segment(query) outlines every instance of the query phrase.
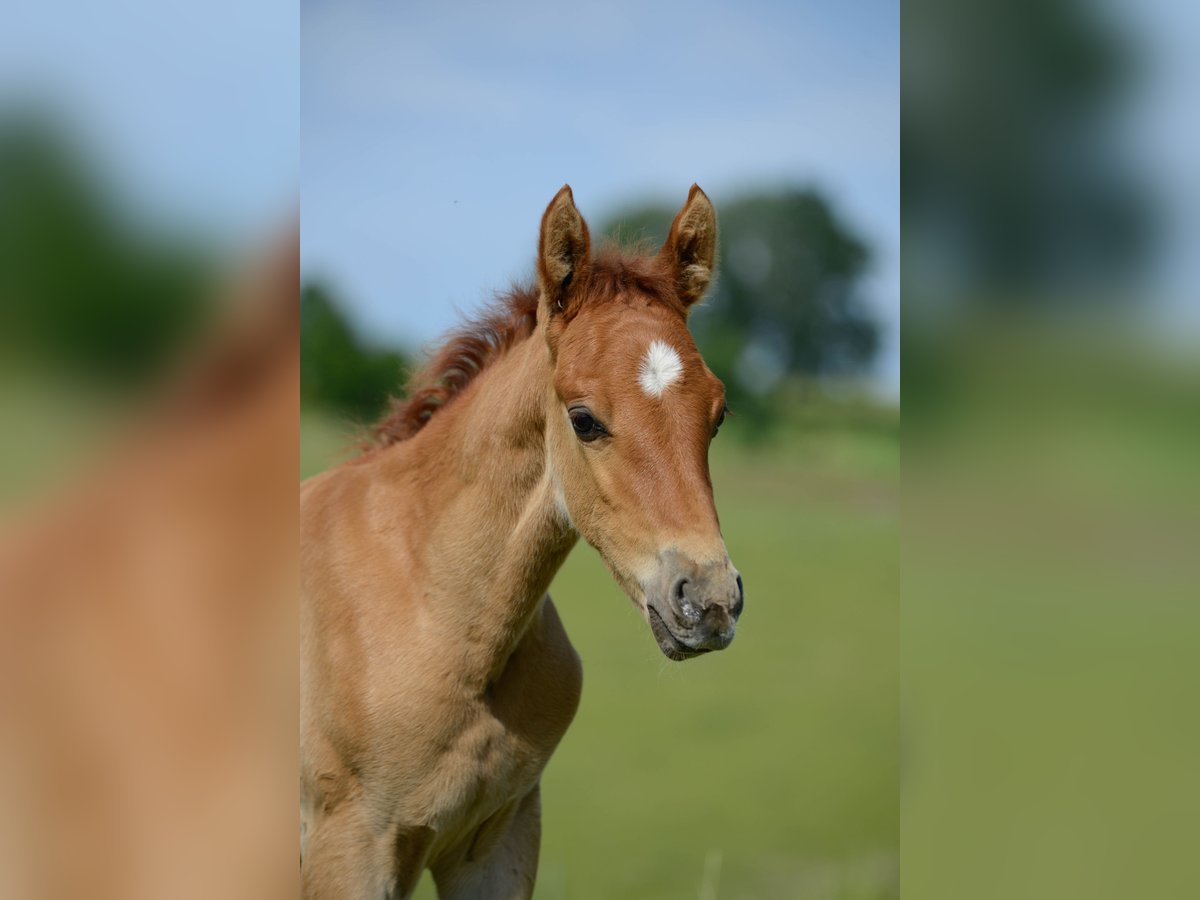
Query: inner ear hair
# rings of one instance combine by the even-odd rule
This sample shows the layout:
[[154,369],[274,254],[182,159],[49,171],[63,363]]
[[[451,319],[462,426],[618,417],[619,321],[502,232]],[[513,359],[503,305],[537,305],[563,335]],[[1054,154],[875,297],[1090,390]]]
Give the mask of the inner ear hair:
[[576,262],[581,252],[581,242],[579,233],[571,229],[569,223],[556,222],[551,224],[566,226],[557,229],[548,236],[548,245],[545,250],[545,259],[548,283],[559,293],[566,293],[575,275]]

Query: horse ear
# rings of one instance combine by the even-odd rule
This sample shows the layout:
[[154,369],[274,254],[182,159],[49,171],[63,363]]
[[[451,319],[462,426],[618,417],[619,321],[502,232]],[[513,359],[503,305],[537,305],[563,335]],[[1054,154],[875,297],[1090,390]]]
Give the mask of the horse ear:
[[579,286],[585,281],[590,261],[590,239],[587,225],[574,204],[572,191],[569,185],[564,185],[550,202],[542,218],[539,243],[538,270],[542,295],[552,317],[566,311],[568,297],[573,286]]
[[674,276],[680,299],[689,307],[701,298],[711,282],[716,259],[717,223],[715,210],[707,196],[697,184],[693,184],[686,202],[674,220],[660,254]]

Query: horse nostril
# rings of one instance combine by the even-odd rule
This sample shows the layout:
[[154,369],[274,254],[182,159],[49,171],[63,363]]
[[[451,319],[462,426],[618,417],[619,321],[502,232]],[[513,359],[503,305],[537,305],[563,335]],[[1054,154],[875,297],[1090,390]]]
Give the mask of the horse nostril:
[[739,573],[736,579],[737,591],[737,597],[731,609],[731,615],[735,620],[739,617],[743,610],[744,604],[744,591],[742,579]]
[[693,601],[688,595],[687,588],[690,583],[687,578],[682,578],[675,582],[671,595],[673,604],[680,617],[686,622],[695,622],[700,618],[701,612]]

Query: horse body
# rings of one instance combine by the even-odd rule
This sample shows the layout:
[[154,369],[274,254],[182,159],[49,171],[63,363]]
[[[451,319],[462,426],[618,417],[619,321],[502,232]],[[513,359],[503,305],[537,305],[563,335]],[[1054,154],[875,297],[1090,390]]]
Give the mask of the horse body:
[[[301,781],[302,879],[306,898],[408,897],[424,869],[431,869],[443,898],[531,896],[540,840],[540,775],[576,712],[582,669],[546,590],[581,533],[593,544],[645,615],[664,654],[677,659],[727,645],[741,604],[741,583],[729,564],[715,521],[705,459],[720,386],[678,332],[684,316],[663,303],[610,304],[592,312],[592,340],[622,350],[614,328],[626,326],[625,368],[635,372],[647,335],[673,341],[680,349],[643,379],[643,407],[661,414],[660,396],[670,383],[688,373],[697,397],[675,424],[674,438],[695,432],[703,449],[632,447],[612,470],[603,466],[618,438],[581,431],[579,405],[566,409],[564,395],[590,395],[596,405],[611,406],[597,380],[604,363],[565,345],[587,333],[558,319],[578,296],[566,288],[573,275],[589,275],[590,245],[568,191],[557,196],[543,221],[539,292],[511,302],[510,322],[442,377],[470,370],[448,404],[444,396],[398,439],[305,483],[301,497]],[[652,527],[662,515],[676,522],[668,541]],[[563,262],[572,268],[563,279],[554,267]],[[673,475],[661,463],[674,456]]]

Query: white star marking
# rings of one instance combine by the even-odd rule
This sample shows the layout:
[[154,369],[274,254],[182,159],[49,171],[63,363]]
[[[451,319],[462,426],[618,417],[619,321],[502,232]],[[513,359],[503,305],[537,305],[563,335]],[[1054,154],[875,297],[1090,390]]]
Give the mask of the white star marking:
[[639,366],[638,380],[643,390],[652,397],[660,397],[669,385],[679,378],[683,370],[682,362],[676,350],[662,341],[653,340]]

